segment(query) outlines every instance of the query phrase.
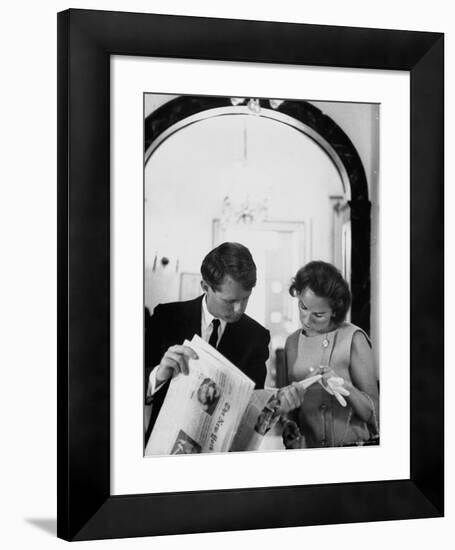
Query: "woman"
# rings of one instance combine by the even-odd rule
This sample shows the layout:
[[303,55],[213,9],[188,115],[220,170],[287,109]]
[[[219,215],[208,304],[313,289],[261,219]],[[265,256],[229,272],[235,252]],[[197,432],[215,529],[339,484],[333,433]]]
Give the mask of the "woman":
[[283,411],[295,409],[284,421],[283,440],[286,448],[351,446],[377,442],[378,432],[378,385],[374,370],[369,338],[362,329],[344,321],[351,302],[349,287],[339,272],[332,264],[314,260],[298,271],[289,289],[290,294],[297,298],[302,327],[288,337],[285,347],[286,367],[290,385],[279,391]]

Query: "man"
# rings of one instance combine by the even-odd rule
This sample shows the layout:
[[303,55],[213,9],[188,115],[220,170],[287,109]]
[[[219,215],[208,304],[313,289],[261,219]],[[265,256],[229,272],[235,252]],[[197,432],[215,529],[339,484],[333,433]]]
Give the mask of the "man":
[[182,345],[185,339],[191,339],[195,333],[207,341],[255,382],[257,390],[263,388],[266,375],[266,362],[269,352],[270,334],[265,328],[244,313],[253,288],[256,283],[256,267],[248,248],[238,243],[223,243],[208,254],[202,262],[201,269],[203,295],[193,300],[158,305],[146,324],[146,363],[145,374],[146,404],[152,404],[152,412],[146,435],[147,441],[165,397],[170,379],[178,373],[188,374],[189,359],[197,359],[197,355],[190,347]]

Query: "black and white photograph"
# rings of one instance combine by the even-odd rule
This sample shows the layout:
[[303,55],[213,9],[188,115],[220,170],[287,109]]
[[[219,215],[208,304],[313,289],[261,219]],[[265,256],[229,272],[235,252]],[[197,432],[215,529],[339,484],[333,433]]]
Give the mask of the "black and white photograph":
[[[380,444],[378,291],[379,239],[379,160],[380,104],[374,103],[336,102],[267,98],[174,95],[144,92],[144,456],[175,453],[172,443],[183,429],[203,452],[229,452],[236,433],[241,431],[241,447],[236,440],[235,450],[275,450],[371,446]],[[263,427],[264,410],[277,421]],[[192,407],[193,395],[198,396],[203,407]],[[267,409],[268,401],[278,405]]]
[[215,381],[210,378],[204,378],[204,379],[199,386],[196,391],[196,398],[202,409],[205,413],[211,416],[216,407],[218,402],[220,398],[220,390],[218,386]]

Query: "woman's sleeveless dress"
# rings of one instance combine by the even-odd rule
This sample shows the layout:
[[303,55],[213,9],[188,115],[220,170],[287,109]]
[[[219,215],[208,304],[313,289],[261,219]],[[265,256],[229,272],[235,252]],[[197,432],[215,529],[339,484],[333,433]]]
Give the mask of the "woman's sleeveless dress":
[[[349,404],[345,408],[317,382],[306,390],[303,403],[297,413],[300,430],[305,437],[307,447],[327,447],[360,445],[369,440],[370,434],[367,424],[356,416]],[[368,336],[358,327],[349,323],[344,323],[336,329],[330,332],[313,336],[307,336],[300,330],[295,332],[289,337],[286,356],[292,363],[287,365],[289,383],[302,380],[319,372],[319,366],[328,366],[341,377],[351,382],[350,363],[352,341],[354,334],[358,331],[362,332],[369,342]]]

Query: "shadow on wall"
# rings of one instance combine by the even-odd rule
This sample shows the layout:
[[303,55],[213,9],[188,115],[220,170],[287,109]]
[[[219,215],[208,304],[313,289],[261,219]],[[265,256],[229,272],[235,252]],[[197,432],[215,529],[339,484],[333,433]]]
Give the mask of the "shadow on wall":
[[57,532],[57,518],[25,518],[26,522],[51,535],[56,536]]

